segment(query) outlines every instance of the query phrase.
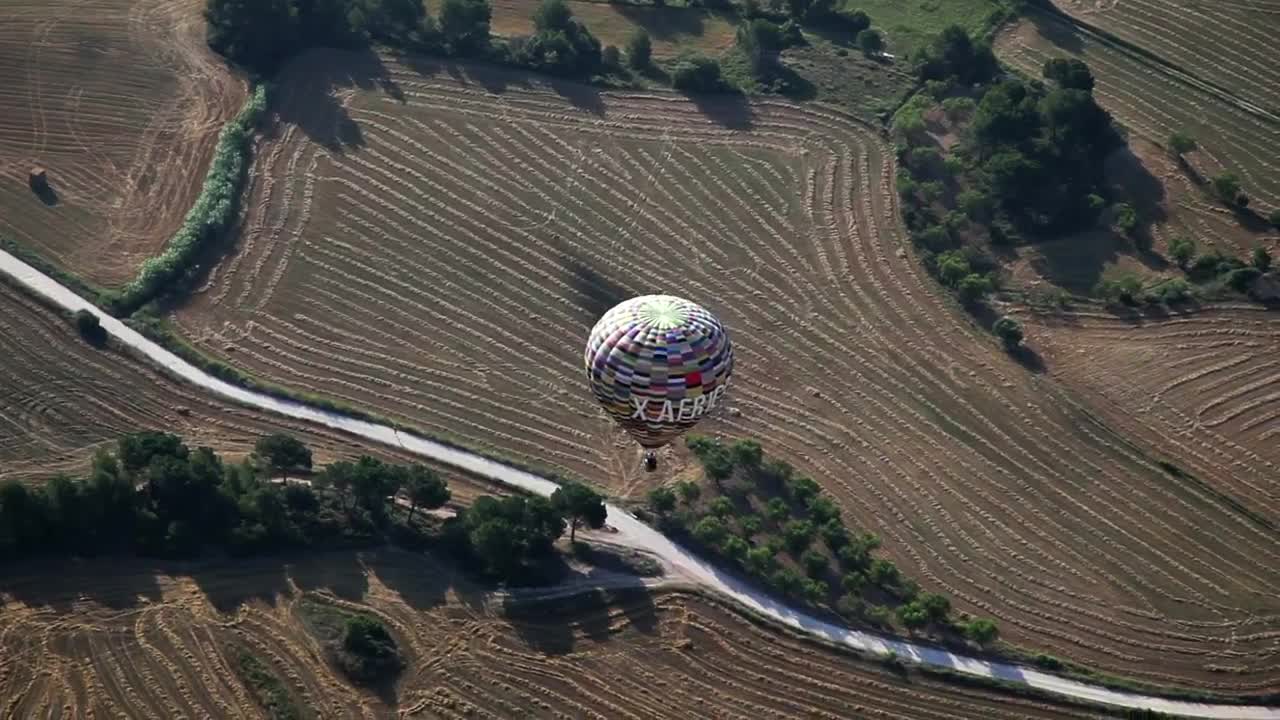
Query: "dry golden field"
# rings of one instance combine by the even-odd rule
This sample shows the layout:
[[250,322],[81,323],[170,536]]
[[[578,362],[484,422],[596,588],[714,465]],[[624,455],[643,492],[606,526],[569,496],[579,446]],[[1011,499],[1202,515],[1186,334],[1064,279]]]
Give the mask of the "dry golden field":
[[[316,464],[368,454],[400,462],[418,461],[416,456],[380,446],[362,444],[338,432],[224,402],[113,349],[95,349],[80,339],[71,323],[5,282],[0,281],[0,388],[0,479],[43,481],[59,473],[76,474],[87,470],[93,453],[100,448],[112,449],[121,435],[142,430],[162,430],[179,434],[193,447],[206,445],[235,460],[246,455],[260,436],[275,432],[290,432],[312,447]],[[445,469],[456,501],[465,502],[481,492],[493,492],[489,483]]]
[[[131,278],[141,261],[157,253],[182,221],[200,187],[220,129],[245,101],[246,87],[205,47],[201,0],[7,0],[0,8],[0,195],[0,234],[8,235],[67,270],[94,283],[113,286]],[[28,187],[28,174],[34,166],[46,167],[53,196],[41,198]]]
[[892,189],[894,159],[878,132],[833,109],[774,101],[689,100],[664,93],[603,93],[566,83],[542,84],[519,74],[415,63],[414,67],[314,54],[293,67],[280,86],[281,127],[256,161],[249,216],[238,247],[175,317],[188,337],[208,352],[282,385],[332,397],[403,423],[585,478],[623,496],[636,496],[682,468],[682,452],[667,453],[664,474],[644,475],[636,451],[598,412],[581,384],[581,343],[598,314],[621,297],[652,291],[678,292],[718,312],[738,344],[738,364],[728,409],[705,430],[755,439],[817,478],[842,506],[848,524],[882,534],[887,552],[928,589],[948,592],[962,609],[997,618],[1013,644],[1155,683],[1194,684],[1225,692],[1258,692],[1280,683],[1275,640],[1280,624],[1280,545],[1276,541],[1276,474],[1260,463],[1249,488],[1220,473],[1203,477],[1204,485],[1174,479],[1154,461],[1190,462],[1148,432],[1127,443],[1069,395],[1055,378],[1020,367],[950,302],[906,249]]
[[[874,664],[831,652],[752,623],[700,597],[681,593],[627,594],[603,606],[576,609],[562,601],[532,616],[504,611],[504,601],[483,594],[424,557],[387,551],[362,554],[336,552],[173,571],[133,561],[114,563],[110,571],[84,563],[61,571],[75,580],[61,580],[47,572],[7,575],[0,591],[0,715],[27,718],[267,718],[235,670],[240,653],[251,653],[281,681],[303,718],[585,718],[643,720],[666,718],[871,718],[908,720],[1098,718],[1098,713],[943,683],[914,675],[907,680]],[[355,689],[325,660],[321,647],[299,616],[302,601],[373,613],[390,628],[409,664],[393,687],[378,693]]]

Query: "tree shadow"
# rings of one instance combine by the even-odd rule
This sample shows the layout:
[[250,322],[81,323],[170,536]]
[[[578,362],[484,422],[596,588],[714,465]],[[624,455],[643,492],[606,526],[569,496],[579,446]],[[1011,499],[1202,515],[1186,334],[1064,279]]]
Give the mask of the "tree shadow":
[[634,294],[618,283],[601,273],[577,256],[571,256],[568,260],[568,283],[581,296],[576,304],[584,321],[593,322],[613,307]]
[[561,97],[565,99],[574,107],[587,112],[597,117],[603,117],[605,113],[605,106],[602,96],[597,88],[578,82],[553,77],[549,82],[550,87]]
[[43,184],[32,184],[31,189],[36,196],[45,206],[50,207],[57,205],[59,201],[59,197],[56,191],[47,182]]
[[527,646],[547,655],[565,655],[574,652],[579,634],[597,643],[606,643],[623,629],[616,621],[619,617],[626,618],[626,625],[646,635],[657,634],[659,622],[652,595],[639,578],[635,578],[633,583],[619,583],[617,576],[609,574],[608,579],[600,578],[600,585],[592,587],[593,573],[578,576],[574,582],[585,587],[575,588],[571,594],[557,591],[542,595],[514,594],[504,599],[501,612],[511,621],[512,628]]
[[753,127],[753,110],[748,99],[742,92],[734,90],[719,93],[707,94],[700,93],[686,95],[702,114],[717,124],[727,129],[746,131]]
[[341,51],[327,49],[306,51],[290,61],[277,77],[277,84],[284,89],[273,108],[278,123],[297,127],[310,140],[337,154],[363,146],[365,141],[360,127],[351,116],[342,98],[355,90],[378,90],[403,103],[406,97],[377,53],[371,50]]
[[706,18],[710,16],[718,16],[725,19],[731,23],[735,22],[728,13],[692,8],[658,7],[624,4],[611,4],[610,7],[633,24],[642,28],[655,40],[667,42],[678,40],[681,36],[690,37],[700,37],[706,32]]
[[1025,15],[1033,24],[1040,35],[1051,42],[1060,49],[1073,54],[1078,54],[1084,50],[1085,44],[1080,31],[1073,25],[1064,21],[1050,13],[1033,9]]
[[366,569],[359,553],[347,551],[338,551],[330,553],[310,554],[291,558],[287,566],[288,575],[301,591],[306,592],[320,590],[327,590],[337,597],[350,602],[361,602],[367,593],[369,586]]
[[124,610],[162,601],[158,574],[165,574],[164,566],[131,557],[104,556],[83,558],[39,558],[16,562],[6,562],[4,570],[0,575],[0,596],[29,606],[49,608],[61,613],[72,611],[77,603],[92,602],[113,610]]
[[1074,293],[1086,294],[1092,291],[1101,278],[1106,265],[1119,257],[1119,240],[1111,231],[1099,229],[1076,234],[1036,244],[1030,259],[1031,266],[1049,281]]
[[1111,191],[1117,198],[1129,203],[1134,207],[1144,228],[1164,222],[1167,218],[1167,213],[1164,203],[1166,196],[1165,184],[1151,172],[1138,156],[1134,154],[1129,144],[1125,144],[1104,158],[1104,173]]
[[237,558],[229,560],[223,559],[204,562],[199,567],[188,568],[188,574],[205,596],[208,601],[218,612],[226,614],[234,613],[241,606],[258,600],[269,605],[275,605],[278,598],[292,596],[292,588],[286,573],[288,556],[264,556],[250,559]]

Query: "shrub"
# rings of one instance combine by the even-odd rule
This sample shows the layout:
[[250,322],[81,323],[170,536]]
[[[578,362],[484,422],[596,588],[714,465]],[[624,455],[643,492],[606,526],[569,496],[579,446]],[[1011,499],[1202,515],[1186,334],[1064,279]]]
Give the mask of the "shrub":
[[1142,281],[1136,276],[1132,274],[1124,274],[1117,278],[1101,281],[1094,291],[1109,301],[1118,301],[1127,305],[1135,305],[1142,288]]
[[339,666],[354,680],[367,683],[383,680],[401,669],[402,663],[395,641],[380,620],[366,615],[358,615],[347,620],[342,639],[342,651],[339,655]]
[[773,498],[766,504],[765,511],[766,516],[775,523],[780,523],[790,516],[790,509],[782,498]]
[[745,536],[749,537],[760,532],[763,523],[760,517],[756,515],[747,515],[739,519],[739,524]]
[[988,276],[973,273],[962,278],[956,286],[959,297],[963,303],[972,304],[982,299],[994,290],[994,285]]
[[1195,139],[1187,133],[1180,131],[1172,133],[1168,141],[1168,147],[1171,153],[1176,157],[1180,157],[1186,153],[1191,152],[1197,149],[1197,143]]
[[1251,263],[1253,267],[1263,273],[1267,272],[1270,268],[1272,263],[1272,256],[1268,249],[1260,246],[1254,249],[1251,258]]
[[839,613],[845,617],[854,618],[861,617],[865,611],[866,607],[864,601],[855,593],[851,592],[843,595],[837,600],[836,608]]
[[824,525],[831,521],[838,521],[840,516],[841,512],[837,505],[830,498],[823,496],[815,496],[808,501],[808,508],[812,521],[816,524]]
[[859,32],[856,36],[855,41],[864,54],[869,57],[878,54],[883,51],[884,45],[884,40],[882,35],[879,31],[869,28]]
[[652,50],[650,36],[643,28],[637,28],[629,37],[626,49],[627,61],[628,65],[634,69],[641,70],[648,68],[651,62]]
[[710,503],[708,507],[709,511],[714,515],[721,518],[726,518],[734,513],[734,507],[732,503],[728,498],[722,497],[718,497]]
[[720,517],[710,516],[702,519],[694,526],[693,535],[699,542],[712,547],[718,548],[728,534],[728,528]]
[[676,487],[678,493],[683,501],[687,504],[691,504],[697,501],[701,494],[700,486],[693,482],[685,480],[678,483]]
[[819,530],[824,539],[827,544],[833,551],[837,551],[849,543],[849,539],[848,532],[838,518],[833,518],[824,523]]
[[648,495],[648,501],[651,508],[660,515],[665,515],[675,509],[677,502],[677,498],[675,492],[666,486],[652,489]]
[[942,106],[946,115],[950,120],[955,121],[965,119],[971,116],[976,110],[977,106],[974,100],[968,97],[954,97],[942,100]]
[[1006,316],[997,319],[993,325],[993,331],[1000,340],[1006,349],[1011,351],[1016,348],[1022,343],[1024,336],[1023,330],[1020,324],[1012,318]]
[[1191,285],[1185,280],[1181,278],[1172,278],[1151,289],[1148,294],[1152,301],[1168,304],[1175,304],[1190,299],[1192,292]]
[[745,566],[752,572],[759,576],[766,576],[771,573],[776,569],[776,561],[775,554],[767,547],[757,547],[749,550],[745,560]]
[[815,549],[811,548],[804,552],[800,558],[800,562],[809,576],[815,578],[819,578],[826,574],[829,566],[829,562],[825,555]]
[[98,316],[88,310],[83,309],[76,312],[74,316],[74,321],[78,332],[83,339],[90,344],[99,347],[107,343],[108,335],[106,331],[101,325]]
[[730,536],[725,538],[720,548],[723,554],[738,564],[745,564],[746,559],[748,554],[751,549],[749,545],[743,538],[735,536]]
[[1116,231],[1130,237],[1138,225],[1138,217],[1136,212],[1130,204],[1126,203],[1118,203],[1113,208],[1113,213],[1114,217],[1113,226]]
[[1224,172],[1212,178],[1211,186],[1216,196],[1224,203],[1230,205],[1237,205],[1243,195],[1239,178],[1236,174],[1229,172]]
[[855,594],[861,592],[865,586],[868,578],[863,574],[859,572],[850,572],[844,574],[841,578],[841,586],[846,592]]
[[901,582],[902,578],[899,570],[892,561],[885,559],[876,559],[871,563],[868,575],[871,580],[879,586],[883,588],[890,588],[898,586]]
[[1280,208],[1278,208],[1269,213],[1268,220],[1271,225],[1277,228],[1280,228]]
[[714,92],[727,89],[723,80],[719,61],[695,53],[683,57],[677,61],[672,73],[672,82],[675,89],[687,92]]
[[1181,267],[1185,268],[1194,256],[1196,249],[1196,242],[1192,239],[1181,235],[1170,240],[1169,245],[1169,253],[1171,258]]
[[799,553],[808,548],[812,542],[815,531],[814,524],[806,520],[793,520],[784,527],[783,534],[786,545],[793,553]]
[[1238,292],[1247,292],[1252,283],[1262,274],[1256,267],[1250,266],[1231,270],[1227,275],[1226,284]]
[[998,636],[998,629],[996,623],[990,619],[982,618],[978,618],[966,623],[963,627],[963,632],[965,636],[976,643],[980,646],[986,646],[993,642]]

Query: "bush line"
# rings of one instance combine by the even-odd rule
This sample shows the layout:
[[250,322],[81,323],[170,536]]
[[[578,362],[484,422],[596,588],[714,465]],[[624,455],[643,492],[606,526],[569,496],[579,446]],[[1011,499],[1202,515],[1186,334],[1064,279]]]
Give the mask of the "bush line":
[[229,229],[236,216],[245,182],[251,147],[252,132],[264,115],[268,100],[268,85],[258,83],[242,110],[222,130],[200,194],[187,214],[182,226],[170,240],[161,254],[144,261],[136,278],[119,291],[107,291],[100,295],[101,304],[115,316],[127,316],[163,293],[177,280],[192,270],[201,249],[210,241]]

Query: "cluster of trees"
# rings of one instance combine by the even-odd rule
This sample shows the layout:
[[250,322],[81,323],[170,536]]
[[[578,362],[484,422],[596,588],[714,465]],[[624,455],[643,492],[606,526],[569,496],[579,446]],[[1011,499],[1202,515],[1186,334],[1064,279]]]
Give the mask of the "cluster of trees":
[[486,0],[443,0],[438,23],[428,16],[422,0],[207,0],[205,15],[208,22],[208,42],[212,49],[237,64],[262,75],[270,75],[285,60],[302,50],[312,47],[359,47],[374,39],[390,40],[413,45],[439,45],[442,41],[460,53],[488,46],[490,9]]
[[743,439],[727,444],[694,434],[685,443],[699,460],[710,489],[688,480],[652,491],[647,500],[662,529],[691,541],[782,594],[816,605],[831,604],[847,618],[882,626],[895,620],[912,631],[928,628],[961,633],[982,644],[993,642],[999,631],[991,620],[953,620],[948,598],[921,590],[915,582],[903,576],[893,561],[872,555],[881,542],[875,534],[851,532],[843,523],[840,510],[813,479],[800,474],[784,461],[766,458],[759,442]]
[[1128,273],[1101,280],[1094,289],[1094,293],[1110,302],[1129,306],[1166,304],[1171,305],[1190,300],[1198,293],[1192,282],[1202,285],[1209,285],[1211,293],[1216,287],[1224,287],[1242,293],[1249,293],[1254,281],[1272,268],[1273,257],[1266,247],[1255,247],[1248,263],[1218,250],[1198,255],[1195,240],[1185,236],[1176,236],[1169,241],[1168,254],[1186,274],[1187,279],[1175,278],[1163,279],[1148,287],[1136,274]]
[[[438,507],[449,500],[447,485],[430,469],[420,465],[394,466],[369,457],[332,465],[313,477],[309,484],[273,482],[272,478],[310,469],[311,457],[304,445],[290,436],[263,437],[253,458],[239,464],[227,464],[209,448],[190,448],[177,436],[161,432],[143,432],[122,437],[114,452],[101,451],[94,457],[88,478],[56,477],[43,487],[31,487],[12,481],[0,484],[0,560],[46,554],[92,555],[97,553],[130,551],[145,555],[178,558],[191,557],[212,546],[239,555],[345,539],[376,539],[390,522],[390,496],[405,486],[411,502]],[[429,493],[416,492],[423,486],[433,488]]]
[[349,617],[344,623],[341,640],[340,649],[335,648],[333,654],[335,662],[346,675],[358,683],[375,683],[395,675],[403,668],[404,663],[394,638],[383,623],[376,618],[365,614],[358,614]]
[[[576,75],[589,76],[601,70],[603,63],[603,51],[600,41],[579,21],[573,15],[565,0],[543,0],[533,17],[535,33],[532,37],[513,39],[510,46],[511,56],[514,62],[538,71],[561,75]],[[610,54],[616,63],[617,52],[615,48]]]

